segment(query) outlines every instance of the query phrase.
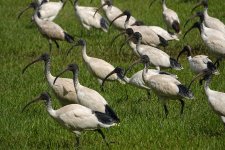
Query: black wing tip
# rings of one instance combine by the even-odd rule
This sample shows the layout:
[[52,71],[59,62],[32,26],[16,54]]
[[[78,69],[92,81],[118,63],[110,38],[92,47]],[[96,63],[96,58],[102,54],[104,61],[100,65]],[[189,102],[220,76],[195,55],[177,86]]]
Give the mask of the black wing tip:
[[193,93],[185,86],[181,84],[179,85],[178,86],[179,90],[179,94],[184,97],[189,99],[193,99],[194,97]]

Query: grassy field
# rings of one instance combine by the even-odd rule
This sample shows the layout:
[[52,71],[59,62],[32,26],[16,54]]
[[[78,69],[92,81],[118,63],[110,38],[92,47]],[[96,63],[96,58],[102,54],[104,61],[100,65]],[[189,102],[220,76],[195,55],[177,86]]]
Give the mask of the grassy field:
[[[79,78],[82,85],[95,89],[100,92],[117,112],[121,120],[120,126],[111,128],[108,130],[103,130],[108,140],[112,142],[111,149],[224,149],[225,145],[224,138],[225,138],[224,129],[219,117],[212,111],[208,104],[207,99],[201,86],[196,83],[192,88],[195,95],[195,100],[187,100],[184,115],[180,117],[179,112],[180,107],[179,102],[171,101],[168,106],[170,112],[168,118],[166,119],[161,105],[153,93],[149,100],[145,91],[137,89],[128,85],[122,85],[118,83],[106,83],[106,92],[101,92],[97,81],[88,72],[82,61],[81,52],[81,48],[76,48],[69,56],[65,58],[65,54],[70,45],[60,41],[63,55],[60,55],[54,46],[52,57],[52,74],[56,75],[70,63],[75,62],[79,64],[80,68],[80,74]],[[29,0],[9,0],[0,2],[0,37],[1,53],[0,57],[1,69],[1,74],[0,78],[1,82],[0,91],[1,102],[0,109],[1,114],[0,125],[0,149],[74,149],[74,135],[61,127],[48,115],[43,104],[36,104],[22,114],[21,111],[22,107],[30,100],[44,91],[51,92],[54,108],[60,108],[60,105],[48,86],[43,73],[43,62],[39,63],[28,69],[26,73],[22,75],[21,71],[23,67],[49,49],[47,40],[40,35],[34,23],[30,22],[32,11],[27,12],[20,20],[16,20],[19,10],[28,4]],[[114,46],[110,46],[110,40],[114,36],[119,33],[115,28],[111,28],[108,34],[94,29],[89,36],[86,31],[82,28],[75,16],[72,6],[68,3],[55,21],[72,35],[79,35],[83,31],[83,38],[88,42],[87,51],[88,55],[104,59],[115,66],[119,65],[125,67],[136,58],[134,57],[131,61],[132,51],[127,45],[123,50],[123,56],[118,56],[118,50],[120,46],[121,40],[117,41]],[[151,9],[148,8],[148,0],[114,0],[114,4],[123,10],[129,8],[134,16],[150,25],[158,25],[165,28],[162,19],[160,2],[155,3]],[[175,58],[183,46],[188,43],[196,50],[193,54],[207,54],[207,50],[202,41],[197,30],[195,30],[184,40],[182,39],[178,42],[171,42],[169,46],[165,51]],[[167,0],[168,7],[176,10],[183,24],[190,14],[190,10],[197,0]],[[107,148],[100,135],[93,132],[85,132],[81,137],[81,149],[105,149]],[[209,15],[219,18],[225,23],[225,4],[219,0],[209,1]],[[181,71],[167,70],[178,75],[180,81],[185,84],[189,83],[193,75],[190,71],[185,57],[182,57],[181,62],[185,69]],[[225,86],[224,77],[225,71],[222,62],[219,76],[215,76],[210,88],[221,91],[225,91]],[[80,5],[86,5],[99,6],[100,0],[94,0],[92,4],[87,1],[80,0]],[[129,95],[128,100],[125,100],[125,88],[127,88]],[[134,69],[133,73],[143,67],[141,65]],[[73,77],[69,72],[64,76]],[[214,61],[216,57],[211,56],[211,57]]]

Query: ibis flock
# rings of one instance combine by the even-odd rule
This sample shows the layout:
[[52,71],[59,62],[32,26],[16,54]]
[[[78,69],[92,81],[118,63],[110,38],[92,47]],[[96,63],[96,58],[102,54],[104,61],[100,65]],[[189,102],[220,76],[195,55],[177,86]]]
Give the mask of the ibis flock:
[[[122,120],[107,100],[99,92],[86,86],[79,82],[79,78],[83,78],[79,74],[79,70],[87,69],[92,76],[98,80],[100,88],[102,91],[106,81],[117,81],[122,84],[130,84],[136,87],[155,94],[161,103],[166,117],[170,113],[167,107],[169,100],[176,100],[181,104],[180,114],[184,114],[185,100],[194,98],[194,93],[191,89],[191,85],[195,80],[199,78],[200,83],[204,85],[204,89],[209,103],[216,114],[220,117],[225,127],[225,93],[212,90],[209,87],[214,75],[219,75],[218,67],[225,54],[225,27],[224,23],[208,14],[208,7],[209,9],[208,0],[202,0],[193,7],[192,11],[194,15],[187,18],[185,26],[195,17],[199,17],[199,21],[193,24],[191,28],[186,30],[182,36],[180,19],[175,11],[167,7],[166,0],[162,0],[162,20],[165,22],[166,30],[159,26],[153,26],[147,25],[133,16],[128,9],[122,10],[115,6],[112,0],[101,0],[99,7],[80,6],[78,0],[60,0],[56,2],[45,0],[38,0],[30,3],[26,8],[19,12],[18,20],[27,9],[33,8],[33,15],[31,18],[43,37],[47,39],[49,43],[49,53],[42,54],[24,68],[22,72],[24,74],[27,69],[36,62],[44,61],[44,74],[48,84],[59,101],[62,107],[56,110],[53,109],[50,94],[46,92],[41,93],[37,98],[27,104],[23,109],[23,111],[32,103],[44,100],[47,111],[51,117],[76,135],[76,139],[75,148],[79,147],[79,139],[81,132],[89,130],[98,132],[109,147],[109,144],[101,128],[109,128],[113,126],[118,126]],[[60,26],[53,21],[64,7],[66,3],[72,4],[76,16],[83,27],[90,32],[95,28],[104,32],[108,32],[110,27],[113,26],[121,33],[112,40],[113,41],[121,35],[125,34],[126,40],[121,47],[120,51],[127,42],[138,59],[127,68],[120,66],[115,66],[100,58],[96,58],[88,54],[88,43],[82,38],[75,40],[74,35],[66,31]],[[51,67],[52,41],[60,51],[60,47],[57,41],[66,41],[70,46],[66,54],[70,54],[75,46],[80,46],[83,61],[86,67],[81,69],[76,63],[72,63],[66,66],[64,71],[54,76],[51,73]],[[211,59],[205,55],[199,55],[193,56],[191,46],[187,44],[182,48],[178,48],[181,50],[176,59],[165,52],[161,47],[167,48],[169,41],[179,42],[180,38],[185,38],[193,28],[197,28],[203,41],[213,55]],[[170,68],[179,71],[185,70],[178,59],[185,53],[191,70],[197,76],[191,81],[189,87],[180,82],[177,75],[162,70]],[[143,64],[143,69],[134,74],[130,78],[126,75],[136,64]],[[73,79],[60,77],[69,70],[73,75]],[[203,6],[203,10],[198,12],[193,12],[198,6]],[[100,14],[100,9],[104,9],[105,15]],[[153,0],[149,6],[153,7],[152,4],[157,0]],[[174,2],[168,0],[168,4]],[[149,69],[150,66],[155,68]]]

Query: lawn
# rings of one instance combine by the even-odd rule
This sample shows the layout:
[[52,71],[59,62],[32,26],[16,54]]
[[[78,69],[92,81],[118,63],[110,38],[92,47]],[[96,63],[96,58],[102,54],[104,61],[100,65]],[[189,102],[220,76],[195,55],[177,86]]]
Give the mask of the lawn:
[[[162,106],[153,92],[149,100],[146,93],[147,92],[128,85],[124,85],[114,82],[106,83],[105,92],[102,92],[96,79],[88,72],[86,66],[82,63],[81,47],[75,48],[70,55],[66,58],[66,50],[71,46],[64,42],[59,42],[62,49],[62,55],[58,52],[54,44],[51,58],[52,70],[52,74],[56,75],[70,63],[76,62],[80,68],[79,80],[81,84],[99,91],[116,111],[121,119],[120,125],[103,131],[108,139],[112,144],[109,146],[113,149],[223,149],[225,145],[224,127],[220,119],[212,110],[208,104],[203,88],[197,82],[193,85],[192,90],[195,96],[195,100],[186,100],[186,104],[183,116],[179,115],[180,106],[178,101],[170,101],[168,106],[170,111],[168,118],[165,118],[164,112]],[[0,109],[1,114],[0,125],[0,149],[74,149],[74,142],[75,138],[74,134],[69,132],[56,123],[48,114],[42,102],[32,106],[23,113],[20,112],[27,102],[44,91],[50,92],[52,96],[53,106],[56,109],[61,107],[48,85],[43,73],[43,61],[29,68],[23,75],[20,71],[30,62],[38,57],[45,52],[49,52],[48,41],[41,36],[34,23],[30,22],[33,11],[28,12],[18,21],[17,16],[20,10],[26,6],[30,1],[28,0],[9,0],[0,2],[0,37],[1,51],[0,60],[2,72],[0,78],[1,82],[0,91],[1,102]],[[68,2],[55,21],[69,33],[72,35],[81,35],[87,42],[87,51],[88,55],[106,60],[115,66],[119,65],[125,68],[138,57],[132,57],[133,53],[129,46],[124,46],[122,54],[124,55],[119,55],[119,49],[122,42],[122,37],[112,46],[110,45],[111,39],[120,32],[111,26],[109,33],[105,33],[99,30],[91,30],[90,35],[79,23],[74,13],[73,7]],[[160,1],[156,2],[149,10],[148,4],[149,0],[114,0],[114,4],[122,10],[129,9],[134,17],[144,21],[147,25],[157,25],[165,28],[161,13],[162,9]],[[197,30],[193,30],[184,40],[170,42],[165,51],[175,58],[184,45],[188,44],[192,46],[194,50],[194,54],[205,54],[209,55],[212,60],[216,60],[214,56],[208,53],[208,50],[201,39]],[[197,0],[167,0],[167,6],[177,12],[183,25],[186,20],[191,14],[191,9]],[[105,144],[100,135],[95,132],[85,132],[81,137],[81,149],[107,149]],[[225,3],[220,0],[209,1],[209,14],[225,22]],[[194,74],[190,71],[186,57],[183,56],[180,60],[184,68],[182,71],[166,70],[178,75],[180,81],[187,86]],[[224,74],[225,76],[224,62],[220,67],[220,75],[215,77],[210,87],[215,90],[221,91],[225,91]],[[100,6],[100,0],[95,0],[90,4],[89,0],[85,1],[79,0],[80,5],[93,6]],[[143,68],[140,64],[129,75]],[[71,79],[72,73],[67,73],[63,76]],[[126,101],[126,88],[129,96]],[[182,34],[188,29],[182,29]],[[191,23],[187,26],[191,27]]]

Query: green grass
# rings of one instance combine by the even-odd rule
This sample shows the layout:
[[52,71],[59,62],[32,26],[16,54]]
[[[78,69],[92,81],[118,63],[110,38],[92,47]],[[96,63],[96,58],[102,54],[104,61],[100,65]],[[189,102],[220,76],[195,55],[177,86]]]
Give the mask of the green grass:
[[[39,63],[28,69],[26,73],[22,76],[21,71],[23,67],[43,53],[48,51],[48,43],[46,39],[42,38],[34,24],[30,22],[32,11],[26,14],[19,20],[16,19],[19,10],[28,4],[29,0],[23,1],[8,0],[0,2],[0,34],[1,53],[0,57],[1,69],[1,74],[0,78],[1,82],[0,91],[1,102],[0,109],[1,114],[0,125],[0,149],[74,149],[74,135],[61,127],[48,115],[43,104],[35,104],[22,114],[21,111],[22,107],[30,100],[44,91],[49,91],[53,97],[53,104],[55,109],[61,107],[48,86],[43,74],[43,63]],[[211,109],[208,104],[207,99],[201,86],[195,83],[192,89],[195,95],[195,100],[187,100],[184,115],[180,117],[179,112],[180,107],[179,102],[170,101],[168,106],[170,112],[168,118],[166,119],[161,105],[153,93],[150,101],[147,97],[146,92],[126,85],[129,95],[129,99],[125,101],[125,86],[118,83],[106,83],[106,92],[100,92],[117,112],[121,120],[120,126],[111,128],[108,130],[103,130],[108,140],[114,142],[111,146],[112,149],[223,149],[225,146],[224,137],[224,128],[219,118]],[[131,59],[132,52],[127,45],[124,49],[124,55],[130,55],[127,57],[118,55],[118,51],[121,40],[118,40],[114,46],[109,45],[110,39],[118,33],[115,28],[111,28],[109,33],[104,33],[94,29],[89,37],[86,31],[80,26],[74,14],[74,11],[68,3],[55,21],[72,35],[79,35],[81,31],[85,32],[82,38],[86,40],[88,45],[87,50],[88,55],[108,60],[111,64],[126,67],[136,58]],[[114,0],[115,5],[122,9],[129,8],[134,16],[150,25],[158,25],[165,27],[162,20],[160,2],[156,2],[150,10],[148,7],[148,0],[141,1],[137,0],[122,1]],[[67,64],[74,62],[78,63],[80,67],[80,82],[84,85],[100,91],[98,83],[88,72],[82,61],[80,48],[77,48],[63,61],[65,55],[60,55],[54,46],[52,58],[52,74],[55,75],[65,68]],[[188,43],[196,50],[194,54],[206,53],[207,49],[204,45],[196,29],[184,40],[182,39],[178,42],[171,42],[166,52],[175,57],[181,49],[183,45]],[[81,137],[81,141],[82,149],[105,149],[107,148],[100,135],[94,132],[85,132]],[[186,18],[190,15],[190,10],[196,1],[168,0],[167,3],[168,7],[177,11],[183,24]],[[219,18],[225,23],[224,12],[225,5],[219,0],[209,1],[209,15]],[[178,75],[181,82],[185,84],[189,83],[193,75],[190,71],[185,57],[182,57],[181,61],[185,69],[182,71],[167,70]],[[225,73],[223,65],[221,63],[220,76],[215,77],[211,85],[212,89],[224,91],[225,84],[223,77]],[[69,43],[59,42],[64,54],[69,47]],[[100,0],[95,0],[92,5],[97,6],[100,4]],[[88,1],[86,2],[80,1],[80,5],[90,5]],[[142,68],[142,66],[134,68],[134,72]],[[64,76],[73,77],[69,73]],[[214,61],[215,57],[210,56]]]

